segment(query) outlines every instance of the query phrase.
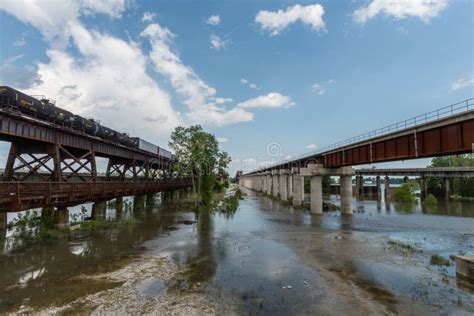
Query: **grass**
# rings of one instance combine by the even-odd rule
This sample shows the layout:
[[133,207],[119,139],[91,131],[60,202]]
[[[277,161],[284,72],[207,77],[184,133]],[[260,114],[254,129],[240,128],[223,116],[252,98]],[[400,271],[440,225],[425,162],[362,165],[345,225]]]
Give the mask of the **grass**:
[[431,256],[430,264],[432,265],[443,266],[450,266],[451,264],[450,260],[436,254]]

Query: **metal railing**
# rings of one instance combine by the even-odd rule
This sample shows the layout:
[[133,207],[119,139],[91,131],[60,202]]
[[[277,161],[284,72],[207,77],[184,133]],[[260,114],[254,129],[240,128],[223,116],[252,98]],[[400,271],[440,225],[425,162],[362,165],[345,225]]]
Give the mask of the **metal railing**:
[[427,113],[420,115],[371,131],[346,139],[342,141],[325,146],[318,149],[298,156],[290,159],[286,159],[272,165],[260,168],[259,168],[253,172],[269,168],[286,163],[324,153],[329,151],[376,137],[382,136],[392,132],[399,131],[407,128],[411,128],[430,122],[451,116],[457,114],[467,112],[474,109],[474,98],[470,98],[463,101],[449,105]]

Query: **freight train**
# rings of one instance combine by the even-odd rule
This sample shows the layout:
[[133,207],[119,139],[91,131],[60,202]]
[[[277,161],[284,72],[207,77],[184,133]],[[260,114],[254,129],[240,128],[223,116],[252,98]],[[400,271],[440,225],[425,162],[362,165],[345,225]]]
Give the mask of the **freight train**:
[[72,128],[76,130],[84,132],[89,135],[101,138],[105,140],[112,141],[128,147],[136,148],[142,150],[156,154],[169,159],[173,158],[171,152],[137,137],[131,137],[127,134],[118,132],[112,129],[102,125],[98,122],[91,119],[87,119],[61,108],[55,106],[55,102],[44,97],[36,97],[30,96],[12,88],[5,86],[0,86],[0,106],[2,109],[7,108],[14,111],[18,111],[23,114],[52,123]]

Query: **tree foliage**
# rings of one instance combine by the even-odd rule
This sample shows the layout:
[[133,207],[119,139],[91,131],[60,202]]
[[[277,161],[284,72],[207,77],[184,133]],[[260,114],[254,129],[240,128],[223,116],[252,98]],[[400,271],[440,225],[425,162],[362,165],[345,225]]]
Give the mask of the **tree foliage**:
[[[432,159],[431,167],[474,167],[474,159],[471,155],[467,154],[465,155],[453,156],[441,157],[437,157]],[[453,195],[457,195],[467,197],[474,197],[474,178],[452,178],[450,182],[450,191]],[[428,179],[427,180],[428,191],[441,195],[444,190],[445,184],[442,178],[437,177],[433,177]]]
[[211,202],[212,192],[216,179],[216,174],[225,177],[229,176],[225,170],[231,160],[227,153],[219,149],[219,145],[214,135],[204,131],[200,125],[196,125],[188,127],[178,126],[171,135],[171,140],[169,143],[170,148],[174,151],[177,160],[173,167],[173,171],[181,175],[190,175],[198,180],[197,185],[193,183],[194,189],[198,188],[203,204],[207,205]]

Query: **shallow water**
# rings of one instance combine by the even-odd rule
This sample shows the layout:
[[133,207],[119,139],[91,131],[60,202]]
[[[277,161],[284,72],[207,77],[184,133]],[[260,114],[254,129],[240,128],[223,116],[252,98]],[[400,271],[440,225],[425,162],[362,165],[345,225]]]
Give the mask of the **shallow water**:
[[[30,247],[19,252],[9,252],[0,258],[0,312],[15,310],[21,304],[39,307],[63,304],[86,294],[105,289],[103,284],[74,282],[75,275],[114,270],[142,252],[169,256],[176,265],[184,270],[183,279],[171,280],[152,278],[140,284],[136,291],[142,295],[155,296],[185,288],[192,289],[194,284],[202,285],[201,290],[213,298],[228,298],[235,303],[237,312],[256,314],[304,314],[323,313],[328,314],[376,312],[380,311],[402,313],[474,312],[474,293],[469,285],[456,279],[454,266],[445,268],[429,265],[431,254],[438,254],[447,258],[460,253],[474,255],[474,217],[469,217],[473,204],[466,203],[445,210],[440,206],[436,212],[428,213],[419,206],[409,211],[383,201],[353,200],[353,206],[356,211],[353,216],[341,216],[339,212],[330,212],[315,216],[304,210],[297,210],[249,190],[243,190],[247,193],[234,216],[205,212],[196,213],[174,206],[161,206],[149,211],[129,211],[127,216],[134,216],[141,220],[138,225],[123,228],[92,232],[81,232],[68,239],[62,239]],[[331,196],[329,200],[338,205],[338,196]],[[114,218],[114,209],[108,209],[109,218]]]

